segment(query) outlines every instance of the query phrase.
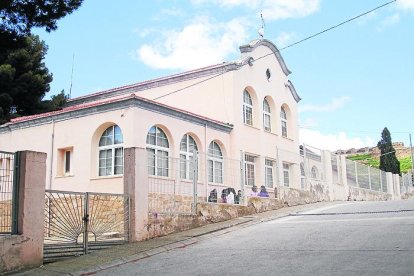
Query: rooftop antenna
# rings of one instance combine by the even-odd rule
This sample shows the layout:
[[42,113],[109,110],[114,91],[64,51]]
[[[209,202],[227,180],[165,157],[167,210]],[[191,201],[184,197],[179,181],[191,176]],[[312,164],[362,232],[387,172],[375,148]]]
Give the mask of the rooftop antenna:
[[75,53],[73,53],[72,65],[71,76],[70,88],[69,93],[69,99],[71,99],[72,86],[73,80],[74,64]]
[[265,27],[265,25],[263,17],[263,12],[261,12],[261,19],[262,23],[261,27],[258,31],[259,36],[262,38],[264,37]]

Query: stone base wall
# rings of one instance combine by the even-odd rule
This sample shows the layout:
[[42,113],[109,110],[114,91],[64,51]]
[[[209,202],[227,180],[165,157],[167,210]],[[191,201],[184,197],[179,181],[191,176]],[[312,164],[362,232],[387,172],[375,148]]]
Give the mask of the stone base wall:
[[152,238],[186,230],[202,226],[207,224],[219,222],[239,217],[277,209],[283,208],[284,204],[282,200],[271,198],[263,198],[254,197],[248,198],[248,202],[247,206],[234,204],[224,204],[208,203],[202,202],[197,204],[197,214],[168,214],[150,213],[148,216],[148,222],[146,226],[146,237]]
[[405,193],[401,195],[401,198],[404,199],[414,199],[414,190],[413,192]]
[[349,187],[349,193],[348,200],[353,201],[379,201],[392,200],[392,195],[386,193],[375,191],[359,188],[353,187]]
[[306,191],[287,187],[276,187],[277,194],[277,198],[282,201],[285,205],[290,206],[300,205],[318,202],[325,201],[329,201],[329,193],[325,187],[320,184],[310,186],[310,191]]

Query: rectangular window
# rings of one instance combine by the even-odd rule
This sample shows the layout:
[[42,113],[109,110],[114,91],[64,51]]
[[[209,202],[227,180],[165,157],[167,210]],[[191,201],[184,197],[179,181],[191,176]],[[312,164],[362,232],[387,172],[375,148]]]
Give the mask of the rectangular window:
[[114,170],[115,168],[114,175],[123,174],[123,160],[124,162],[123,153],[123,148],[115,148],[115,161]]
[[208,160],[208,180],[209,182],[213,182],[214,178],[213,179],[214,171],[213,160]]
[[148,162],[148,174],[151,175],[155,175],[155,149],[153,149],[147,148]]
[[180,154],[180,178],[183,179],[187,179],[187,164],[186,155]]
[[65,148],[62,148],[58,149],[57,156],[57,168],[56,175],[59,176],[68,176],[73,175],[73,147],[69,147]]
[[284,186],[289,187],[289,175],[290,165],[287,163],[283,163],[283,172]]
[[66,152],[65,150],[65,175],[69,175],[71,172],[71,155],[72,157],[71,151],[67,150]]
[[244,119],[244,123],[249,125],[253,125],[253,121],[252,108],[248,106],[244,105],[243,107]]
[[223,183],[223,163],[218,161],[214,161],[214,165],[215,183]]
[[255,157],[250,155],[245,154],[245,185],[249,185],[253,186],[255,183]]
[[264,130],[270,132],[271,130],[271,119],[270,114],[266,113],[264,115],[263,113],[264,129]]
[[287,122],[283,120],[281,121],[282,129],[282,137],[287,137]]
[[274,162],[272,160],[266,159],[265,162],[265,181],[266,187],[268,187],[272,188],[273,186],[273,170]]
[[99,153],[99,176],[104,176],[111,175],[112,173],[112,149],[107,149],[109,150],[100,150]]
[[150,148],[147,148],[148,160],[148,174],[151,175],[168,177],[169,173],[169,156],[167,151],[158,150]]

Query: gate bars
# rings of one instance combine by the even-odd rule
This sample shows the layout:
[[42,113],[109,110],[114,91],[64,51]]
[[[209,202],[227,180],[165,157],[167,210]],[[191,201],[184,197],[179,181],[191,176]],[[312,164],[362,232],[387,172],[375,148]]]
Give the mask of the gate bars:
[[18,183],[19,169],[19,160],[20,154],[16,153],[0,151],[0,234],[17,234],[17,228],[18,198]]
[[87,254],[89,250],[94,250],[106,248],[112,245],[116,245],[128,242],[129,232],[129,217],[130,211],[129,196],[121,194],[95,193],[85,193],[51,190],[46,190],[45,199],[44,258],[46,263],[60,258]]

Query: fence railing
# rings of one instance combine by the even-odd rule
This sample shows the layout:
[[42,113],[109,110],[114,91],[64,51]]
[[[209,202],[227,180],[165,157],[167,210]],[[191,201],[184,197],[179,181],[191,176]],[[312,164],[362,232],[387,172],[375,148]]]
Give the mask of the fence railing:
[[[308,145],[304,145],[296,152],[276,148],[273,155],[267,156],[259,156],[240,151],[240,159],[233,159],[196,152],[186,153],[180,153],[179,158],[169,156],[169,152],[143,149],[143,156],[147,157],[149,196],[149,213],[186,214],[195,214],[197,202],[228,203],[243,203],[245,199],[250,193],[253,185],[259,188],[263,185],[272,198],[276,187],[286,187],[300,189],[312,192],[316,189],[325,193],[329,193],[328,185],[343,185],[345,180],[349,186],[387,193],[388,189],[387,176],[385,172],[361,163],[347,159],[343,160],[341,156],[335,154],[325,155],[325,151]],[[237,198],[233,201],[227,202],[226,194],[231,190]],[[330,170],[327,164],[331,164]],[[328,184],[328,180],[333,182]]]
[[346,159],[346,163],[347,181],[348,185],[350,186],[382,192],[386,193],[388,190],[388,186],[387,188],[388,183],[386,175],[386,172],[380,170],[358,162]]
[[16,175],[15,170],[15,166],[16,154],[9,152],[4,152],[0,151],[0,234],[10,234],[14,232],[16,216],[16,205],[17,203],[15,199],[16,193],[15,177]]

